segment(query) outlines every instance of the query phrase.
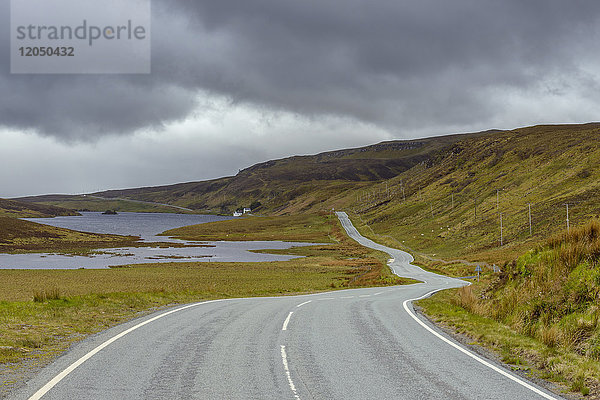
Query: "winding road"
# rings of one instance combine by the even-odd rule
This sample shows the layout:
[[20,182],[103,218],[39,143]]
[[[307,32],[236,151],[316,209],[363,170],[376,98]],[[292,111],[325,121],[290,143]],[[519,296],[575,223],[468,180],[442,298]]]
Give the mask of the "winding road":
[[16,399],[415,399],[555,399],[560,397],[521,378],[494,362],[473,354],[414,313],[411,301],[442,289],[463,286],[466,282],[430,273],[411,265],[412,257],[407,253],[380,245],[360,236],[344,212],[337,214],[348,234],[361,244],[390,254],[390,266],[397,275],[418,279],[424,283],[405,286],[348,290],[306,296],[217,300],[183,306],[135,320],[95,335],[79,344],[31,380]]

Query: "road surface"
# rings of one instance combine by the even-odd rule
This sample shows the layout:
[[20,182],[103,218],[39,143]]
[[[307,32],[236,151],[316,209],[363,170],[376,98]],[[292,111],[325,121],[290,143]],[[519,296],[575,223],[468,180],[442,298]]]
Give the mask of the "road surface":
[[231,299],[193,304],[161,312],[118,326],[87,339],[36,376],[15,399],[350,399],[551,399],[559,397],[520,378],[493,362],[472,354],[414,314],[410,301],[440,289],[461,286],[466,282],[429,273],[411,265],[412,257],[407,253],[379,245],[359,235],[344,213],[337,213],[344,227],[352,237],[364,245],[390,253],[390,266],[399,275],[418,279],[424,283],[406,286],[347,290],[313,295],[271,298]]

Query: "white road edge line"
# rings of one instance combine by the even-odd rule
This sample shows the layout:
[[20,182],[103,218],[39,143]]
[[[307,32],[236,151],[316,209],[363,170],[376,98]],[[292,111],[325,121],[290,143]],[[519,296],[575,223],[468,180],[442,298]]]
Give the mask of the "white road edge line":
[[292,315],[293,313],[294,312],[289,312],[289,313],[283,324],[282,329],[282,331],[286,331]]
[[224,299],[220,299],[187,305],[174,310],[169,311],[147,320],[136,325],[107,340],[77,360],[51,380],[30,397],[29,400],[38,400],[42,397],[68,375],[90,358],[117,340],[121,338],[143,326],[169,315],[189,308],[201,305],[226,300]]
[[423,327],[431,333],[443,341],[470,357],[487,367],[519,384],[524,387],[549,400],[558,400],[557,398],[553,397],[522,380],[502,369],[492,364],[453,342],[443,336],[431,328],[422,321],[409,309],[408,304],[410,302],[423,299],[442,289],[438,289],[430,292],[418,298],[405,300],[403,303],[403,307],[409,315]]
[[296,306],[297,308],[302,307],[302,306],[312,302],[312,300],[307,300],[309,301],[306,301]]
[[297,392],[296,388],[292,379],[291,376],[290,370],[288,364],[286,351],[286,347],[285,345],[281,345],[281,356],[289,386],[294,395],[295,399],[300,400],[300,398]]

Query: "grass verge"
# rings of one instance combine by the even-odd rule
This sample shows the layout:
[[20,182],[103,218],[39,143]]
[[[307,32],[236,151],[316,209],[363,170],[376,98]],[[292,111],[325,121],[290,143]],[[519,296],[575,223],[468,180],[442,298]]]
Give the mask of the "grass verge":
[[467,338],[467,345],[480,346],[487,350],[491,350],[499,361],[509,365],[512,369],[535,381],[541,379],[556,383],[559,389],[573,396],[577,395],[592,399],[600,398],[599,393],[598,377],[600,372],[600,366],[597,362],[585,358],[564,348],[549,346],[534,338],[517,332],[510,327],[495,320],[468,311],[459,305],[461,297],[465,295],[463,290],[453,289],[440,292],[429,298],[421,300],[416,303],[429,318],[437,324]]
[[560,382],[570,391],[591,398],[600,398],[600,310],[598,303],[600,296],[600,220],[591,220],[586,224],[563,232],[548,239],[543,243],[503,266],[500,274],[493,276],[487,273],[479,284],[440,294],[420,303],[427,314],[499,352],[503,360],[519,367],[530,368],[538,376]]

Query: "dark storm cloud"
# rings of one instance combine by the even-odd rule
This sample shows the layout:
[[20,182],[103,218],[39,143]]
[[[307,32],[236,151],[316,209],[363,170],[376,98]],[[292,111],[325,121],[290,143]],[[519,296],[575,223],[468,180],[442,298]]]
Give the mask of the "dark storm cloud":
[[[574,98],[590,95],[577,92],[598,84],[598,76],[584,71],[579,63],[581,58],[597,62],[592,56],[597,50],[600,3],[594,0],[584,1],[540,0],[536,1],[506,0],[501,1],[479,0],[360,1],[354,0],[255,0],[153,1],[152,50],[152,74],[148,76],[21,76],[8,74],[8,0],[2,2],[2,71],[0,77],[0,124],[19,129],[29,129],[57,137],[86,139],[102,134],[126,133],[183,118],[196,108],[195,96],[198,92],[224,95],[233,102],[248,103],[271,109],[281,109],[308,115],[334,114],[371,122],[390,129],[446,125],[467,126],[475,121],[492,120],[502,105],[493,96],[499,91],[530,92],[534,102],[542,85],[549,94],[560,95],[562,91]],[[573,86],[573,79],[585,82],[584,89]]]

